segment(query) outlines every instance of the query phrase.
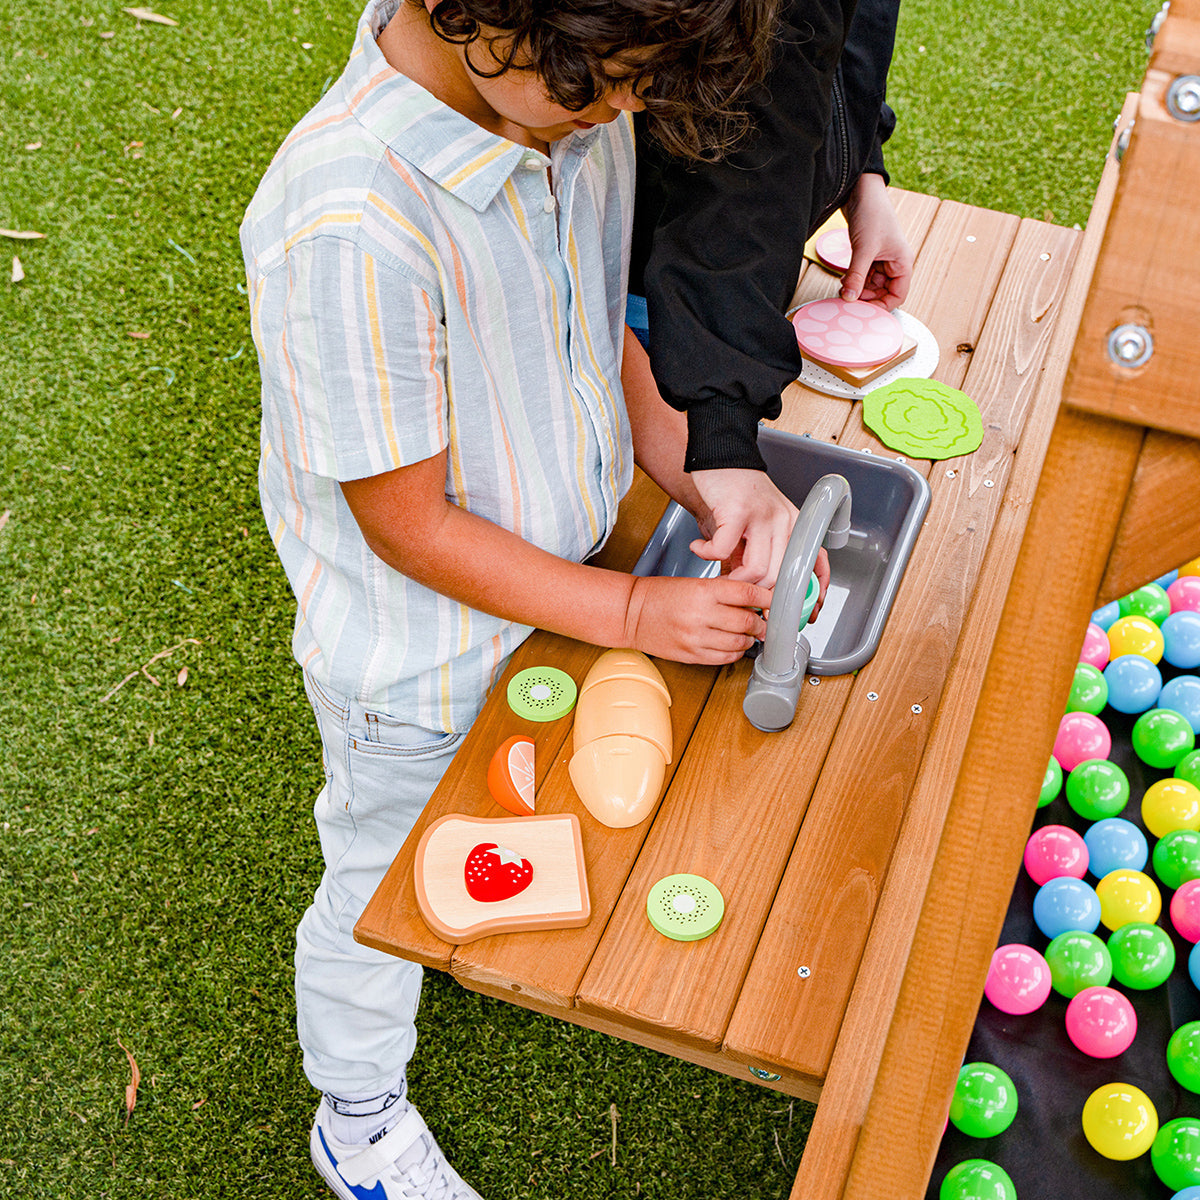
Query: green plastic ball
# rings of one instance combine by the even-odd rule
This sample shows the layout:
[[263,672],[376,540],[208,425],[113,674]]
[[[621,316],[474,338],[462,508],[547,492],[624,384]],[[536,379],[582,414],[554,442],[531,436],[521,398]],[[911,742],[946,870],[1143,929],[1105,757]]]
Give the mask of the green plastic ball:
[[1086,820],[1095,821],[1115,816],[1122,812],[1130,798],[1130,787],[1127,775],[1118,764],[1106,759],[1088,759],[1078,764],[1066,777],[1065,790],[1068,803],[1075,812]]
[[1081,662],[1076,666],[1071,690],[1066,707],[1066,712],[1081,711],[1098,715],[1104,710],[1108,700],[1108,685],[1103,673],[1093,665]]
[[1160,625],[1170,615],[1171,609],[1170,599],[1165,589],[1157,583],[1151,583],[1137,589],[1119,600],[1118,605],[1120,616],[1124,617],[1136,615],[1145,617]]
[[1057,935],[1048,945],[1044,953],[1051,975],[1052,986],[1059,994],[1069,999],[1088,987],[1108,985],[1113,973],[1113,961],[1108,947],[1101,938],[1093,933],[1077,930],[1070,930]]
[[1049,760],[1041,788],[1037,805],[1039,809],[1049,804],[1056,798],[1063,786],[1063,774],[1061,766],[1056,758],[1052,755]]
[[970,1137],[982,1138],[993,1137],[1005,1131],[1015,1118],[1018,1102],[1016,1089],[1010,1077],[1000,1068],[985,1062],[964,1064],[960,1070],[949,1110],[950,1120],[958,1130]]
[[1159,986],[1168,979],[1175,965],[1176,955],[1173,943],[1167,933],[1156,924],[1134,922],[1122,926],[1110,935],[1108,946],[1112,961],[1113,975],[1119,983],[1136,990],[1146,990]]
[[1134,751],[1147,765],[1161,769],[1172,769],[1195,748],[1195,735],[1190,723],[1184,715],[1173,710],[1164,708],[1153,708],[1142,714],[1133,726],[1131,739]]
[[1184,1117],[1172,1120],[1161,1126],[1150,1150],[1152,1166],[1162,1182],[1170,1189],[1177,1191],[1200,1183],[1200,1118]]
[[1178,829],[1170,832],[1159,838],[1154,848],[1151,861],[1154,872],[1164,887],[1174,891],[1190,880],[1200,878],[1200,832],[1187,829]]
[[939,1200],[1016,1200],[1016,1190],[1008,1174],[999,1165],[983,1159],[969,1159],[955,1165],[947,1172],[939,1191]]
[[1175,766],[1173,772],[1175,777],[1200,787],[1200,750],[1195,750],[1185,755]]
[[1172,1034],[1168,1044],[1166,1054],[1168,1066],[1171,1074],[1182,1087],[1194,1093],[1200,1093],[1200,1021],[1194,1021],[1183,1025]]

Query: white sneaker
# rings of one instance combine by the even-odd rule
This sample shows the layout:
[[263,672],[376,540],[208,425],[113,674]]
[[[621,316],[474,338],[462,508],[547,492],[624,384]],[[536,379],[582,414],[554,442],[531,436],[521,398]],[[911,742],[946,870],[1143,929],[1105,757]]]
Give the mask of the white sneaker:
[[374,1144],[348,1144],[336,1139],[322,1120],[327,1110],[323,1100],[315,1118],[310,1137],[310,1150],[314,1166],[335,1194],[345,1200],[482,1200],[478,1193],[463,1181],[449,1164],[418,1111],[406,1101],[401,1101],[403,1112],[398,1122]]

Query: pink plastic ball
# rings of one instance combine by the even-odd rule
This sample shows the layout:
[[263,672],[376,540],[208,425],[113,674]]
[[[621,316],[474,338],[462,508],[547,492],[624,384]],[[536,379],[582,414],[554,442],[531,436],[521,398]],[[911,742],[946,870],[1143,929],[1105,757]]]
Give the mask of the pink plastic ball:
[[984,991],[987,998],[999,1010],[1014,1015],[1021,1015],[1033,1012],[1043,1004],[1049,995],[1052,983],[1050,969],[1044,957],[1034,949],[1024,944],[1012,943],[1000,947],[993,953]]
[[1087,871],[1089,863],[1089,852],[1083,837],[1073,829],[1062,825],[1047,825],[1035,831],[1028,839],[1024,853],[1024,865],[1032,880],[1040,886],[1051,879],[1066,876],[1082,879]]
[[1080,657],[1080,661],[1091,665],[1103,671],[1111,656],[1111,649],[1106,630],[1094,622],[1089,622],[1085,636]]
[[1065,772],[1069,772],[1082,762],[1092,759],[1107,759],[1111,751],[1111,736],[1103,721],[1091,713],[1078,711],[1066,713],[1061,719],[1052,753]]
[[1188,941],[1194,943],[1200,942],[1200,879],[1193,879],[1185,882],[1177,889],[1172,898],[1169,911],[1172,923],[1180,935]]
[[1085,1054],[1097,1058],[1112,1058],[1126,1050],[1133,1041],[1137,1028],[1136,1012],[1126,996],[1110,987],[1094,986],[1079,992],[1068,1004],[1065,1020],[1067,1034],[1074,1045]]
[[1166,589],[1172,613],[1179,611],[1195,611],[1200,612],[1200,576],[1192,575],[1181,575]]

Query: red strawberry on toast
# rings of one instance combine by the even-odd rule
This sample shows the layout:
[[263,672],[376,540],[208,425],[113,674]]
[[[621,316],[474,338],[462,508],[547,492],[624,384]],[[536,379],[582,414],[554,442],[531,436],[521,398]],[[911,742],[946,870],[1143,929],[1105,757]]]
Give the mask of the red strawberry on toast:
[[533,868],[529,861],[518,854],[494,843],[480,843],[473,848],[467,858],[464,869],[465,886],[471,898],[480,902],[497,902],[509,899],[524,891],[532,882]]

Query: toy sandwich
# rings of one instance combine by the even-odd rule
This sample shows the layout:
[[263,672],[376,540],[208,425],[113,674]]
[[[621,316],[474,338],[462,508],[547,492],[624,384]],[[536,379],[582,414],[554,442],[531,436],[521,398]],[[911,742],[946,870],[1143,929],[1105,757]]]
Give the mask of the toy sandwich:
[[669,689],[658,670],[646,655],[634,650],[616,649],[603,653],[583,680],[575,712],[572,758],[569,763],[569,775],[581,800],[596,819],[614,829],[637,825],[650,814],[659,798],[673,751]]

